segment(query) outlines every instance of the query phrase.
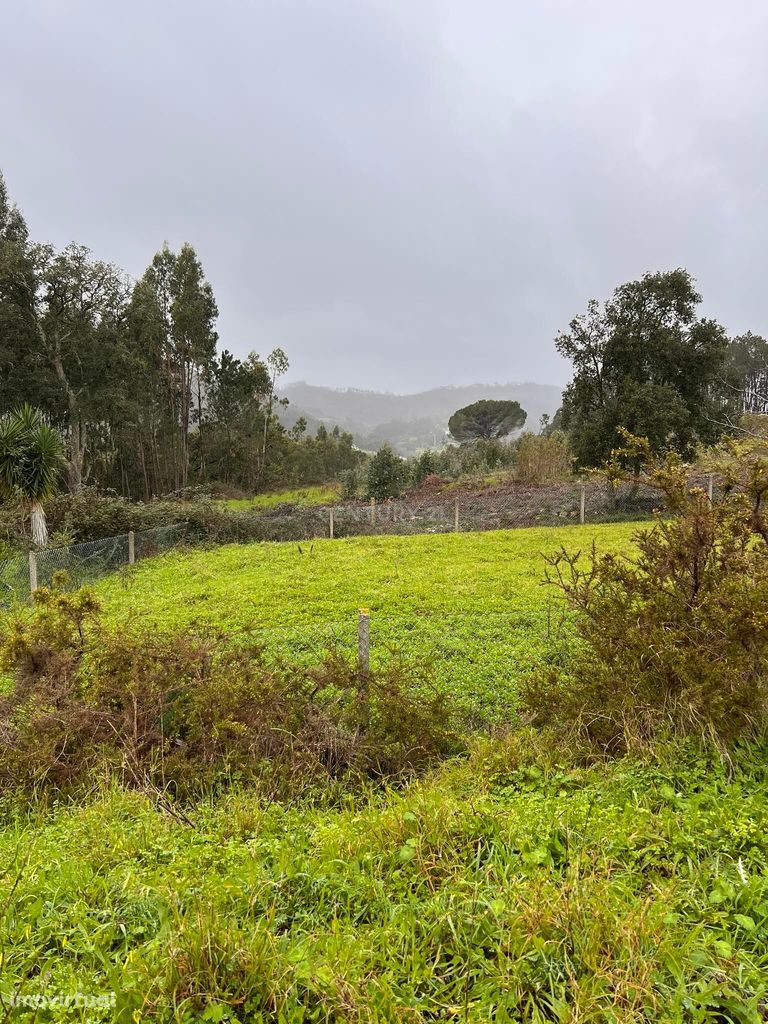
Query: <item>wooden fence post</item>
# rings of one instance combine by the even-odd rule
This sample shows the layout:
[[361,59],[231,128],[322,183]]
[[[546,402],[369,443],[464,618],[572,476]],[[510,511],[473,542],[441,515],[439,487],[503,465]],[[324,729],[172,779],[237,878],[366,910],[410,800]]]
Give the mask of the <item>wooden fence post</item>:
[[134,531],[128,531],[128,564],[131,565],[135,564],[135,536]]
[[38,571],[36,554],[33,550],[29,550],[29,576],[30,594],[32,595],[38,588]]
[[454,532],[459,532],[459,501],[458,497],[455,501],[454,514]]
[[329,510],[329,538],[334,540],[334,511],[332,507]]
[[370,668],[370,611],[366,608],[360,608],[358,615],[358,666],[362,675],[368,675]]
[[585,521],[586,492],[586,486],[583,478],[580,482],[580,524],[584,525]]
[[708,476],[708,488],[707,488],[709,500],[711,504],[713,500],[713,480],[714,474],[710,473]]
[[373,496],[370,499],[370,524],[375,527],[376,521],[376,500]]

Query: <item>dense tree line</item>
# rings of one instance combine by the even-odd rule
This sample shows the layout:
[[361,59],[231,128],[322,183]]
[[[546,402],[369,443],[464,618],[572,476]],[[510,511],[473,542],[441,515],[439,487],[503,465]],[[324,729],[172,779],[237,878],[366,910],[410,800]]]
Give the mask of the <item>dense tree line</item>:
[[115,265],[97,260],[85,246],[72,244],[61,250],[31,240],[22,214],[11,202],[0,175],[0,414],[27,402],[41,410],[64,437],[66,446],[65,481],[73,494],[89,483],[135,498],[146,498],[216,481],[249,491],[280,483],[320,482],[355,466],[359,459],[350,435],[321,428],[316,437],[307,438],[301,420],[289,435],[276,419],[277,383],[289,365],[280,348],[263,359],[253,353],[242,361],[218,346],[216,301],[194,248],[186,243],[175,253],[165,244],[138,281],[132,282]]

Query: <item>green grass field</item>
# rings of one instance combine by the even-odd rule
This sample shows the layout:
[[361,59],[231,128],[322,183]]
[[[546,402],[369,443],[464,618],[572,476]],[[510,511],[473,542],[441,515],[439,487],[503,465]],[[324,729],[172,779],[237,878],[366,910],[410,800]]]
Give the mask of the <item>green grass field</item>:
[[551,1022],[759,1024],[764,1018],[768,961],[768,750],[743,751],[737,768],[678,750],[643,762],[626,759],[602,768],[520,766],[516,752],[497,742],[486,755],[445,767],[402,792],[349,800],[339,809],[263,806],[251,794],[235,792],[190,810],[188,823],[175,822],[140,794],[97,789],[88,802],[7,815],[0,839],[3,958],[0,988],[5,994],[78,993],[116,997],[116,1008],[36,1016],[15,1011],[8,1020],[149,1021],[240,1021],[289,1024],[316,1022]]
[[[172,815],[143,793],[121,790],[105,775],[94,776],[92,792],[75,800],[0,801],[0,1020],[294,1024],[425,1024],[429,1022],[567,1024],[758,1024],[765,1022],[768,990],[768,747],[741,747],[727,760],[692,743],[665,746],[605,763],[591,763],[529,730],[470,740],[470,756],[450,760],[401,789],[351,789],[316,802],[268,803],[236,785]],[[567,656],[568,638],[557,597],[542,586],[543,555],[560,547],[631,551],[632,524],[458,535],[348,539],[307,544],[264,544],[167,554],[97,585],[112,622],[139,617],[153,630],[214,623],[233,635],[255,629],[273,651],[312,662],[334,641],[352,652],[358,606],[371,608],[375,658],[431,659],[438,683],[466,710],[499,717],[510,710],[521,675],[550,658]],[[104,998],[110,1006],[35,1010],[35,998],[76,995]]]
[[106,579],[97,589],[111,617],[144,618],[154,629],[209,623],[235,634],[252,630],[269,649],[306,662],[318,661],[332,645],[354,655],[358,608],[370,609],[372,664],[393,657],[430,664],[437,683],[469,711],[496,718],[510,708],[520,676],[548,657],[559,657],[564,643],[563,608],[558,593],[542,584],[546,555],[565,545],[571,550],[588,549],[594,540],[599,550],[626,550],[636,528],[634,524],[604,525],[410,537],[365,537],[300,543],[269,543],[169,554],[138,565],[132,574]]
[[283,504],[297,505],[307,507],[333,503],[339,500],[339,489],[331,485],[300,488],[263,494],[251,498],[235,499],[225,499],[224,503],[230,508],[238,510],[267,510]]

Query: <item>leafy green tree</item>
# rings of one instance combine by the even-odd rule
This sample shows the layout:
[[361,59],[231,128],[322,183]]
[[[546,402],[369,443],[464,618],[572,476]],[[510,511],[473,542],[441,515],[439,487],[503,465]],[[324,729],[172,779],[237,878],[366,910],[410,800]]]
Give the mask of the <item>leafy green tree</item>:
[[51,496],[57,485],[64,460],[64,451],[61,437],[45,420],[41,412],[28,405],[23,405],[19,409],[0,417],[0,496],[7,498],[19,497],[30,513],[32,541],[40,548],[47,547],[48,533],[43,503]]
[[261,403],[262,397],[270,390],[270,376],[268,366],[253,354],[243,361],[224,351],[210,369],[207,380],[205,408],[197,441],[204,450],[204,456],[199,460],[208,478],[245,488],[252,488],[254,484],[254,471],[263,434],[264,412]]
[[472,441],[479,439],[491,440],[504,437],[523,426],[527,415],[516,400],[490,400],[486,399],[471,404],[456,411],[449,419],[448,428],[453,439],[459,442]]
[[556,349],[573,363],[574,375],[564,394],[562,425],[569,433],[577,462],[584,467],[604,464],[619,441],[618,429],[624,427],[637,435],[647,437],[654,453],[672,449],[688,456],[698,440],[711,444],[722,431],[722,412],[729,399],[726,380],[728,341],[723,328],[713,320],[697,317],[696,308],[701,300],[687,271],[682,270],[644,275],[640,280],[623,284],[604,305],[592,299],[585,313],[572,320],[569,331],[556,337]]
[[384,500],[394,497],[398,497],[402,492],[405,481],[405,465],[402,459],[395,454],[389,445],[385,445],[374,455],[369,464],[367,478],[367,495],[378,500]]
[[412,472],[414,485],[418,487],[423,483],[426,478],[436,472],[436,462],[434,453],[428,449],[420,454],[414,462]]
[[[269,369],[268,387],[264,399],[265,408],[263,434],[256,475],[257,487],[263,480],[266,472],[269,453],[268,441],[270,428],[273,422],[274,406],[277,401],[276,388],[278,378],[284,375],[289,367],[288,359],[284,351],[280,348],[276,348],[268,356],[266,362]],[[288,404],[286,399],[284,404]]]
[[185,243],[177,255],[166,246],[156,254],[147,270],[134,287],[127,314],[133,355],[140,367],[145,399],[140,414],[140,432],[142,436],[142,459],[148,486],[153,493],[169,489],[179,490],[187,486],[190,468],[190,432],[194,421],[202,424],[205,385],[215,360],[217,336],[214,326],[218,311],[210,284],[205,280],[200,262],[192,246]]
[[0,172],[0,411],[10,409],[24,399],[53,413],[55,402],[55,389],[51,389],[47,368],[44,363],[33,321],[28,312],[28,296],[34,293],[36,284],[34,260],[26,224],[20,210],[11,202],[3,177]]

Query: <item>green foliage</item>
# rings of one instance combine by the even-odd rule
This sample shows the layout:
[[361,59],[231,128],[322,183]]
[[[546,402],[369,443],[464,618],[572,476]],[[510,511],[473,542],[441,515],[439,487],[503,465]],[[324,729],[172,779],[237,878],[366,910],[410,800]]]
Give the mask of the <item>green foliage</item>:
[[412,464],[412,479],[414,486],[418,487],[430,476],[436,474],[436,461],[435,454],[430,450],[425,450],[416,458]]
[[[64,461],[64,447],[60,436],[46,421],[39,410],[23,404],[19,409],[0,417],[0,497],[11,501],[18,500],[23,510],[31,513],[33,543],[40,547],[46,547],[48,536],[47,525],[42,503],[52,495],[59,480]],[[22,517],[21,524],[23,531],[24,523]]]
[[[716,736],[726,743],[742,733],[764,729],[768,707],[768,532],[764,509],[768,485],[768,460],[761,449],[751,453],[739,452],[723,466],[723,487],[712,503],[703,488],[688,488],[688,471],[674,454],[650,469],[647,480],[666,496],[667,516],[635,536],[639,554],[626,558],[609,554],[587,559],[563,551],[549,561],[552,581],[561,589],[578,613],[576,624],[581,641],[568,664],[530,682],[523,699],[536,721],[573,725],[588,741],[608,749],[624,748],[668,730]],[[631,462],[651,450],[647,441],[632,441],[623,454]]]
[[406,1018],[420,1024],[433,1020],[531,1022],[583,1020],[631,1024],[659,1021],[761,1024],[768,968],[768,795],[765,744],[741,749],[731,765],[691,746],[656,750],[655,756],[587,767],[520,734],[487,742],[466,764],[448,765],[403,790],[370,799],[350,795],[336,807],[267,803],[245,790],[187,807],[183,821],[141,793],[97,786],[90,800],[7,812],[0,840],[0,902],[3,907],[3,992],[116,994],[116,1009],[87,1012],[91,1021],[150,1019],[169,1022],[260,1020],[300,1024],[355,1020],[383,1024]]
[[66,481],[72,493],[79,493],[86,481],[129,497],[149,499],[197,484],[222,483],[247,492],[338,479],[342,471],[357,467],[364,457],[354,449],[351,434],[324,429],[315,438],[287,434],[276,417],[278,380],[287,368],[286,354],[277,348],[263,359],[254,353],[240,361],[225,350],[217,354],[217,304],[197,253],[187,242],[176,252],[164,245],[132,289],[119,269],[94,257],[86,247],[73,244],[60,251],[30,242],[22,216],[10,201],[0,175],[0,416],[24,401],[40,408],[66,437]]
[[0,418],[0,494],[7,499],[17,495],[30,502],[43,502],[52,495],[59,480],[63,462],[64,447],[60,436],[45,420],[41,413],[26,404]]
[[593,299],[586,313],[572,320],[569,331],[556,337],[557,350],[574,364],[574,376],[564,394],[562,427],[569,432],[578,463],[583,466],[602,466],[619,440],[619,427],[648,438],[655,453],[671,449],[690,456],[697,442],[713,443],[721,433],[725,407],[733,397],[727,381],[728,340],[722,327],[713,321],[697,317],[696,306],[702,301],[688,272],[680,269],[666,273],[646,274],[642,279],[620,286],[603,306]]
[[367,475],[367,497],[381,501],[399,496],[404,489],[406,481],[406,467],[404,461],[392,451],[391,447],[385,444],[375,455],[369,463]]
[[457,442],[473,441],[481,438],[487,440],[502,438],[524,425],[527,415],[516,400],[490,400],[486,399],[471,404],[455,412],[450,418],[448,424],[450,434]]
[[[450,445],[440,450],[423,452],[416,461],[410,464],[410,472],[414,483],[417,487],[429,476],[443,477],[453,481],[464,477],[472,477],[483,476],[489,472],[512,467],[515,459],[515,443],[507,443],[498,438],[489,439],[479,438],[470,444]],[[422,476],[428,467],[429,472]]]

